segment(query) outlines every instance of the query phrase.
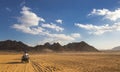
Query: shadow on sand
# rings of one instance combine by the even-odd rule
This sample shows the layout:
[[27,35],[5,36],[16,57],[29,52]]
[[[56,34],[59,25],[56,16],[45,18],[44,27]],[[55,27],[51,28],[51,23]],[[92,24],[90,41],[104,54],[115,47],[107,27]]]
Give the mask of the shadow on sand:
[[6,62],[8,63],[4,63],[7,64],[22,64],[22,62]]

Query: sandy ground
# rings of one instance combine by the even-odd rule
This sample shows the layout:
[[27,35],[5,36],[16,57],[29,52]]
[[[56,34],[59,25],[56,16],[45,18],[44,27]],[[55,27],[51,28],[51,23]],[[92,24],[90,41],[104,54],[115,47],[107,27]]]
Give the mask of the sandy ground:
[[3,55],[5,54],[0,54],[0,72],[120,72],[120,53],[56,53],[52,54],[31,54],[30,57],[30,62],[28,63],[21,63],[21,56],[23,55],[19,54],[11,54]]

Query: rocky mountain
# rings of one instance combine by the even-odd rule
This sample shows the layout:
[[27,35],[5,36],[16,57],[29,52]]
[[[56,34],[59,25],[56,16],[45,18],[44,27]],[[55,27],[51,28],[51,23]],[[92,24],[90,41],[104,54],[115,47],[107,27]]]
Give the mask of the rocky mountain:
[[63,45],[62,47],[59,43],[55,43],[51,44],[47,42],[48,43],[46,43],[43,45],[38,45],[33,48],[35,50],[41,51],[48,50],[56,51],[56,52],[60,51],[64,51],[65,49],[63,47]]
[[91,46],[85,42],[83,41],[76,43],[70,43],[64,46],[65,50],[68,51],[90,51],[88,52],[99,51],[97,49],[92,46]]
[[29,49],[29,46],[26,45],[20,41],[19,42],[10,40],[5,40],[7,41],[0,41],[0,50],[7,50],[20,51],[25,51]]
[[113,50],[120,50],[120,46],[118,46],[113,48],[111,49]]
[[66,45],[62,46],[58,43],[52,43],[54,44],[46,43],[43,45],[38,45],[34,47],[27,46],[27,45],[19,41],[20,42],[17,41],[7,40],[5,41],[0,41],[0,50],[6,50],[21,51],[27,51],[25,50],[29,51],[42,52],[42,51],[45,52],[53,52],[68,51],[87,51],[91,52],[98,51],[97,49],[92,46],[91,46],[85,42],[83,41],[76,43],[70,43]]

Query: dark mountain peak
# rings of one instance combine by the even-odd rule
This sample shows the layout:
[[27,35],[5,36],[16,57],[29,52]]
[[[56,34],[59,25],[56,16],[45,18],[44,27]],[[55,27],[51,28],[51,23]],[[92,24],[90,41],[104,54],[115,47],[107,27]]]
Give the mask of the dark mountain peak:
[[64,46],[61,46],[58,42],[56,43],[51,44],[49,43],[48,42],[43,45],[38,45],[34,47],[30,47],[25,44],[24,43],[20,41],[11,40],[7,40],[5,41],[0,41],[0,50],[7,50],[22,51],[27,51],[25,50],[33,51],[37,52],[45,50],[58,51],[56,52],[61,51],[99,51],[97,49],[92,46],[90,46],[90,45],[83,41],[79,42],[76,42],[70,43]]
[[88,44],[84,41],[79,42],[82,44]]
[[6,41],[1,41],[1,43],[9,43],[7,44],[11,43],[12,45],[12,43],[16,44],[14,43],[24,44],[25,45],[23,42],[14,40],[4,40]]
[[1,41],[0,44],[0,50],[10,50],[19,51],[23,51],[27,49],[29,47],[20,41],[11,40],[7,40],[5,41]]
[[7,41],[2,41],[5,42],[12,42],[16,40],[5,40]]
[[80,42],[70,43],[64,46],[66,50],[79,51],[99,51],[97,49],[92,46],[91,46],[85,42],[83,41]]
[[47,48],[50,48],[51,46],[52,45],[48,42],[43,45],[43,46]]
[[14,40],[4,40],[6,41],[1,41],[1,43],[4,42],[8,43],[15,42],[17,41]]
[[48,42],[47,42],[43,45],[48,46],[52,45]]
[[61,46],[58,42],[56,43],[51,44],[54,46]]

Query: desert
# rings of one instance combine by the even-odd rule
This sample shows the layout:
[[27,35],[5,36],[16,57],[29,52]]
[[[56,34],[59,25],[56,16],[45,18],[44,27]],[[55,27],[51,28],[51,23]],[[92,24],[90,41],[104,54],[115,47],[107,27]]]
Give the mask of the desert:
[[37,54],[30,54],[30,62],[28,63],[21,63],[21,56],[23,56],[19,53],[20,54],[0,54],[0,72],[120,72],[120,52],[113,52],[109,53],[111,52],[106,53],[104,52],[100,53],[92,52],[93,53],[89,52],[87,52],[79,53],[81,52],[73,53],[69,52],[71,53],[53,53]]

